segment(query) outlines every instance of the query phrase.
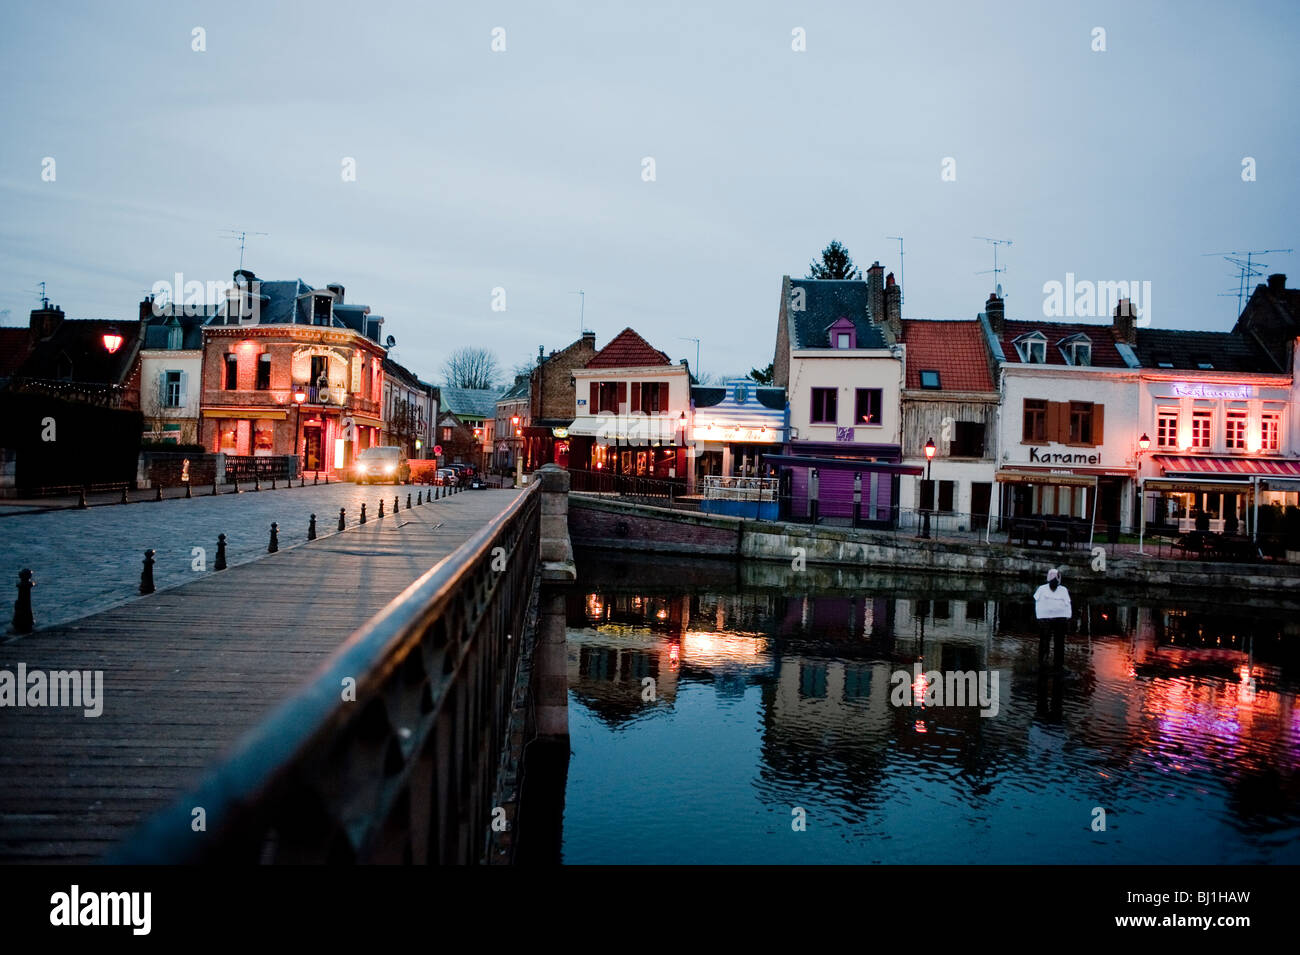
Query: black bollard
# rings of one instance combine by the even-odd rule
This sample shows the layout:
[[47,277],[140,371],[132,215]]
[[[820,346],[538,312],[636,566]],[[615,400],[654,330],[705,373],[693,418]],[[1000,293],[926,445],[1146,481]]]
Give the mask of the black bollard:
[[216,497],[219,493],[217,478],[216,478],[215,473],[212,484],[212,495]]
[[120,503],[125,504],[129,503],[128,493],[127,486],[123,485],[120,502]]
[[156,486],[156,491],[154,501],[163,501],[161,485]]
[[328,473],[326,470],[325,475],[325,482],[324,480],[325,485],[329,485],[329,480]]
[[[192,485],[187,482],[185,486],[185,496],[188,500],[192,498]],[[124,498],[125,496],[125,490],[124,492]]]
[[273,473],[272,478],[271,490],[277,489],[276,478]]
[[300,488],[305,487],[305,472],[300,473]]
[[407,510],[411,509],[412,505],[412,495],[408,492],[406,503],[406,508]]
[[314,471],[313,486],[317,486],[319,482],[319,471],[315,472]]
[[155,592],[155,588],[153,579],[154,549],[148,549],[144,553],[143,567],[139,589],[140,594],[145,595]]
[[84,509],[88,507],[85,488],[83,487],[79,493],[79,501],[77,507],[80,509]]
[[400,503],[399,498],[395,496],[394,501],[393,512],[395,516],[400,509]]
[[35,585],[32,579],[32,570],[23,568],[19,573],[18,592],[18,597],[14,605],[14,612],[12,620],[13,629],[15,633],[30,633],[34,626],[31,598],[31,590]]
[[385,516],[384,505],[383,499],[381,499],[379,503],[378,513],[378,517],[381,518]]
[[364,525],[367,519],[366,516],[366,505],[362,502],[360,514],[359,523]]
[[316,523],[316,515],[311,513],[309,524],[307,539],[310,540],[314,540],[317,538]]
[[422,505],[423,501],[423,490],[419,490],[421,491],[417,491],[416,498],[416,502],[417,506]]
[[273,553],[278,552],[278,524],[272,521],[270,531],[270,538],[268,548],[268,553]]
[[254,491],[260,491],[260,476],[255,470],[255,482]]
[[345,528],[345,508],[340,508],[338,524],[338,530],[342,532]]
[[218,540],[216,558],[214,566],[214,570],[223,570],[227,568],[226,553],[226,535],[223,533],[218,535]]

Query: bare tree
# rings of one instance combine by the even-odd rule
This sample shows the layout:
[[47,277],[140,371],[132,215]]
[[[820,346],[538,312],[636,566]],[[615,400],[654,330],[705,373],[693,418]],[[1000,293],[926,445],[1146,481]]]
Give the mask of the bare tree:
[[500,378],[500,370],[495,354],[487,349],[465,346],[452,353],[444,362],[442,370],[445,384],[450,387],[478,389],[493,388]]
[[[148,382],[142,382],[141,393],[141,411],[145,422],[154,440],[165,440],[164,436],[173,438],[180,443],[188,444],[197,442],[197,423],[194,418],[186,416],[186,408],[170,406],[167,402],[165,377],[162,372],[158,370]],[[166,425],[179,425],[176,430],[168,431]]]

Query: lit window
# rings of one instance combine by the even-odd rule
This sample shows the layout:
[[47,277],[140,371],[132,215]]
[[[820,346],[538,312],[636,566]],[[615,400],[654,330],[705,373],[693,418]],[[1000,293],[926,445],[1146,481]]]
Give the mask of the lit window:
[[1178,444],[1178,434],[1179,412],[1175,409],[1161,408],[1157,413],[1157,447],[1164,448],[1176,448]]
[[1192,441],[1191,446],[1195,449],[1205,450],[1211,448],[1211,438],[1213,418],[1213,412],[1209,410],[1197,410],[1193,412],[1192,427]]
[[1234,450],[1245,450],[1246,444],[1247,411],[1242,410],[1229,410],[1226,415],[1226,448]]
[[862,425],[880,425],[882,409],[882,389],[856,389],[856,415],[854,423]]
[[1280,448],[1280,414],[1276,412],[1264,412],[1261,417],[1261,450],[1277,452]]

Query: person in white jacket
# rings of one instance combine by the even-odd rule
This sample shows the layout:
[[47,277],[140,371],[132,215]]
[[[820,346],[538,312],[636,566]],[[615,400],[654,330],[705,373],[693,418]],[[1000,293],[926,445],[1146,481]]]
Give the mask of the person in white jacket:
[[1061,583],[1059,571],[1054,568],[1047,572],[1047,582],[1039,587],[1034,594],[1035,608],[1040,630],[1039,663],[1040,669],[1046,666],[1049,642],[1054,644],[1054,669],[1062,670],[1064,661],[1064,647],[1067,623],[1072,618],[1072,607],[1068,589]]

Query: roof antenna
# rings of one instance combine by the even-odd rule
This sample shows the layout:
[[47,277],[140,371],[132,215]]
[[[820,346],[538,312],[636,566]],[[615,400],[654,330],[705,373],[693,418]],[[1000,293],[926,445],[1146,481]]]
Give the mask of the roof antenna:
[[974,239],[985,241],[992,244],[993,248],[994,268],[990,270],[983,270],[975,274],[994,274],[998,292],[999,298],[1003,297],[1001,293],[1001,285],[999,275],[1007,271],[1006,267],[999,268],[998,263],[998,245],[1005,245],[1010,246],[1013,240],[1005,240],[986,237],[975,236]]
[[900,247],[899,294],[900,316],[905,293],[905,283],[904,264],[903,237],[899,236],[886,236],[887,239],[898,241]]
[[[1269,249],[1265,250],[1232,251],[1221,253],[1208,253],[1203,256],[1221,256],[1238,267],[1239,273],[1239,286],[1236,295],[1238,300],[1237,315],[1240,316],[1243,306],[1244,295],[1249,278],[1261,276],[1268,267],[1267,264],[1253,262],[1253,256],[1275,253],[1291,253],[1293,249]],[[1224,293],[1218,293],[1220,297],[1231,297],[1234,293],[1229,291]],[[1244,261],[1236,256],[1246,256]]]
[[568,294],[578,294],[580,297],[580,322],[579,335],[580,339],[585,329],[585,291],[579,290]]
[[42,309],[45,310],[49,308],[49,300],[46,293],[46,281],[42,281],[38,283],[40,286],[40,297],[42,304]]
[[256,232],[250,232],[232,229],[225,231],[224,236],[228,238],[238,238],[240,242],[240,251],[239,270],[243,271],[244,256],[247,235],[260,236],[265,236],[269,235],[268,233]]

